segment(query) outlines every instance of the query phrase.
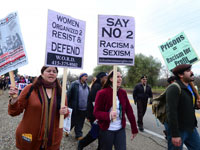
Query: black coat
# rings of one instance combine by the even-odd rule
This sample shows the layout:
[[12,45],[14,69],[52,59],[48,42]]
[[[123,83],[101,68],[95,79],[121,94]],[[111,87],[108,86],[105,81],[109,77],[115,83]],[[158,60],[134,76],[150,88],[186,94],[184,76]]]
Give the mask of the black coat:
[[143,100],[148,100],[148,98],[152,98],[152,91],[150,86],[148,85],[146,85],[146,90],[144,93],[144,88],[142,84],[140,83],[136,85],[133,91],[133,95],[134,101]]
[[[182,130],[189,131],[193,131],[193,130],[197,125],[197,120],[195,115],[195,111],[193,102],[193,98],[191,93],[185,85],[179,80],[175,81],[180,85],[181,89],[181,95],[178,88],[178,87],[174,85],[169,87],[166,92],[166,104],[167,120],[171,131],[172,137],[180,137],[179,131]],[[195,97],[196,99],[196,94]]]
[[87,112],[87,117],[90,121],[92,123],[95,119],[94,114],[93,116],[94,105],[93,105],[95,101],[95,98],[97,93],[101,88],[102,87],[101,83],[97,82],[93,84],[91,88],[91,91],[88,97]]

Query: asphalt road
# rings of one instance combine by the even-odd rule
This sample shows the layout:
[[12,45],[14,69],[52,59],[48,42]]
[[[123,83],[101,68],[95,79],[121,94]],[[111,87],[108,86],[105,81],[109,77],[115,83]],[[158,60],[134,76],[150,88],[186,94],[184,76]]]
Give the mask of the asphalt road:
[[[161,138],[164,139],[164,132],[163,134],[164,127],[159,121],[158,119],[157,121],[155,117],[153,113],[152,115],[152,106],[148,104],[147,110],[145,115],[144,118],[143,123],[144,121],[144,127],[149,134],[152,134]],[[128,97],[130,101],[134,111],[134,113],[137,119],[137,109],[135,103],[134,105],[134,101],[132,95],[128,95]],[[198,123],[198,127],[200,126],[200,110],[196,110],[196,115]],[[197,129],[200,134],[200,128],[198,128]]]

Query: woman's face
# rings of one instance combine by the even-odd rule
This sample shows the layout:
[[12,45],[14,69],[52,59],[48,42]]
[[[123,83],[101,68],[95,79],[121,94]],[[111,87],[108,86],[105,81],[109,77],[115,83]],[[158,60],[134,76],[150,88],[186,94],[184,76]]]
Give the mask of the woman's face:
[[48,82],[51,83],[55,81],[57,77],[57,71],[55,67],[49,67],[45,69],[42,75],[43,79]]
[[[119,88],[121,86],[122,80],[122,76],[120,72],[117,72],[117,87]],[[113,82],[113,78],[111,78],[110,81]]]

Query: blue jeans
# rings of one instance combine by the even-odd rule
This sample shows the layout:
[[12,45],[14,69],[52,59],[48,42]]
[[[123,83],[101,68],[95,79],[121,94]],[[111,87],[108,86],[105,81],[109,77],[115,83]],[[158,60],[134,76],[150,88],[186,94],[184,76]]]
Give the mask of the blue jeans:
[[188,149],[189,150],[200,150],[200,137],[198,133],[196,128],[194,128],[192,132],[185,131],[183,130],[184,131],[179,131],[182,142],[181,146],[179,147],[175,147],[172,143],[172,139],[171,132],[169,128],[167,123],[164,124],[167,132],[168,148],[168,150],[182,150],[183,148],[183,144],[185,144]]

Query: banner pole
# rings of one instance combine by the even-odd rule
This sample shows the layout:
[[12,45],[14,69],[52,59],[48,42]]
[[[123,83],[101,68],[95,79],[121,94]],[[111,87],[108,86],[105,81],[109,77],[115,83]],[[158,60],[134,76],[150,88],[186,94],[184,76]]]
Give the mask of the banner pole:
[[[113,68],[113,109],[111,110],[116,111],[116,106],[117,108],[116,104],[117,106],[116,102],[117,90],[117,65],[114,65]],[[115,122],[115,119],[114,120]]]
[[[16,86],[14,76],[14,72],[12,71],[10,71],[9,74],[11,85],[11,86],[15,88]],[[14,95],[11,97],[15,98],[19,95]]]
[[[61,109],[64,105],[65,107],[66,93],[66,88],[67,74],[67,68],[64,68],[63,72],[63,76],[62,89],[61,104]],[[63,128],[64,119],[64,115],[60,115],[59,126],[59,128]]]
[[194,83],[192,82],[189,83],[193,90],[193,91],[196,95],[197,96],[197,100],[200,101],[200,96],[196,88],[195,87]]

